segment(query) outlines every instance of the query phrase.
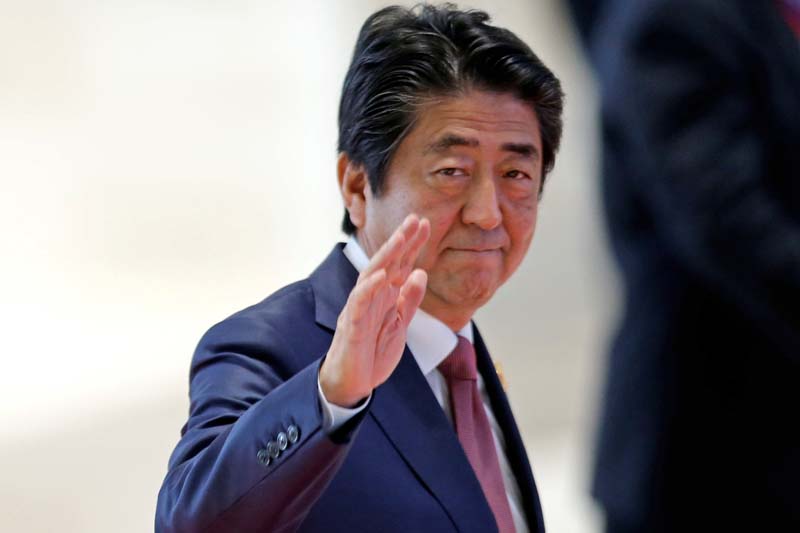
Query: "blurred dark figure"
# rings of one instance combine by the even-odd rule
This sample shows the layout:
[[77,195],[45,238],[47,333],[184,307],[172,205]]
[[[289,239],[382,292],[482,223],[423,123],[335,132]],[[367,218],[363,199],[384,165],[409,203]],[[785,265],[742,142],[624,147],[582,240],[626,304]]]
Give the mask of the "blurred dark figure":
[[625,293],[622,321],[612,344],[600,425],[593,493],[606,512],[609,532],[719,532],[726,531],[800,532],[800,170],[800,42],[797,37],[800,4],[773,0],[659,0],[572,2],[602,89],[603,192],[613,250],[623,277]]

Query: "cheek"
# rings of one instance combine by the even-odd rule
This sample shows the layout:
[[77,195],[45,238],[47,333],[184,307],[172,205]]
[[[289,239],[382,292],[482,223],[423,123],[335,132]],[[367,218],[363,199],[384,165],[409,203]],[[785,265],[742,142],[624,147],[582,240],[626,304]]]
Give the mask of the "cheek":
[[437,256],[448,244],[448,236],[460,224],[459,217],[459,206],[452,202],[441,201],[434,194],[433,197],[413,203],[413,211],[430,222],[430,236],[419,257],[417,265],[422,268],[429,268],[435,264]]
[[407,215],[414,211],[406,205],[404,194],[386,194],[376,199],[368,205],[367,213],[368,219],[372,224],[380,233],[381,243],[388,239],[400,225]]
[[441,219],[423,214],[420,216],[425,216],[430,222],[431,231],[429,239],[423,247],[416,262],[417,267],[430,271],[436,264],[443,249],[447,247],[446,241],[446,237],[452,225]]
[[532,239],[535,232],[538,212],[538,200],[531,204],[519,205],[509,210],[506,217],[506,227],[510,237],[514,251],[514,255],[524,255]]

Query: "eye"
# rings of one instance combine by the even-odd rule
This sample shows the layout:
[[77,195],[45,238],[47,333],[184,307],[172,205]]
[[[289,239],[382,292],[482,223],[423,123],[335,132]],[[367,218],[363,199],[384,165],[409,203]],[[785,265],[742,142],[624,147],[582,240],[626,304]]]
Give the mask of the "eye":
[[522,171],[514,169],[509,171],[505,173],[505,177],[518,180],[523,179],[531,179],[530,175]]
[[436,173],[444,176],[453,177],[458,177],[467,175],[464,169],[452,167],[447,167],[449,168],[444,168],[436,171]]

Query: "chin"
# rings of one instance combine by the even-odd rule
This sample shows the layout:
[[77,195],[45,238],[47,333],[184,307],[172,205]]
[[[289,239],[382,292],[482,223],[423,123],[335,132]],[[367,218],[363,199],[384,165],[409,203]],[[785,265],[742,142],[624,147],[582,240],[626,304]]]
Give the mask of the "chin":
[[478,307],[483,306],[493,295],[497,288],[497,283],[496,276],[492,273],[480,272],[478,273],[462,273],[456,276],[449,277],[441,291],[435,291],[446,295],[446,300],[452,304],[461,306]]

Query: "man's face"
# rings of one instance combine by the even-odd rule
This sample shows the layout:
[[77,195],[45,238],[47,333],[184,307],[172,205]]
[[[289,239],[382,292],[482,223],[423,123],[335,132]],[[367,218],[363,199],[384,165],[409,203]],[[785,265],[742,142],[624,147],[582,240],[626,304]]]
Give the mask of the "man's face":
[[428,286],[421,308],[442,320],[454,329],[464,326],[477,308],[485,304],[518,267],[528,248],[535,230],[542,166],[541,140],[537,116],[528,104],[509,94],[473,91],[465,95],[437,100],[423,107],[414,128],[401,143],[389,165],[381,196],[375,197],[367,187],[365,193],[365,221],[356,234],[370,257],[410,212],[430,220],[431,234],[415,265],[428,272]]

